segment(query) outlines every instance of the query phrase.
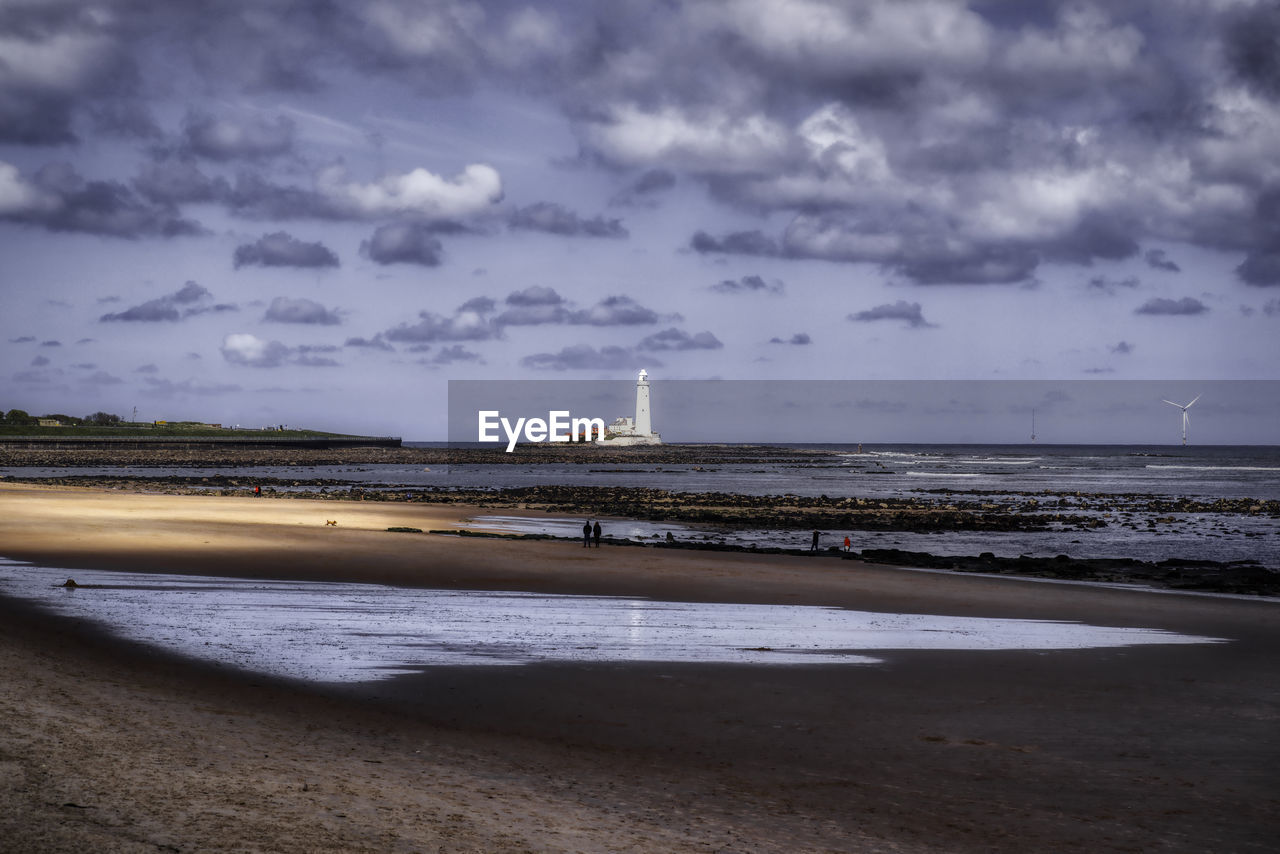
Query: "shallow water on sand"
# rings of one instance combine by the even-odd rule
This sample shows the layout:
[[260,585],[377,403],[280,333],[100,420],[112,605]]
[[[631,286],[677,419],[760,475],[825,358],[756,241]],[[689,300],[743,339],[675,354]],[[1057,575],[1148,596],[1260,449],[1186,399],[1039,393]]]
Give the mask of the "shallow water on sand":
[[[1141,628],[1104,627],[1075,623],[862,612],[828,607],[669,602],[646,599],[482,591],[418,589],[369,584],[249,580],[215,577],[76,570],[34,566],[0,559],[0,594],[28,600],[56,614],[93,621],[126,638],[180,654],[273,675],[318,682],[363,682],[440,666],[515,665],[548,662],[665,662],[776,665],[817,664],[878,664],[885,659],[867,652],[889,650],[1055,650],[1159,644],[1211,643],[1219,640]],[[59,586],[73,576],[78,587]]]

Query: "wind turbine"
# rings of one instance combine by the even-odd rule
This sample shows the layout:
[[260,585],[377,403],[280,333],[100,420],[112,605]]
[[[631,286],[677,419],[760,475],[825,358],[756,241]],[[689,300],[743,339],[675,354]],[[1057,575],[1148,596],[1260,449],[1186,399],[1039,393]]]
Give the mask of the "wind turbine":
[[1202,395],[1198,395],[1191,401],[1185,405],[1175,403],[1166,399],[1162,401],[1181,409],[1182,413],[1182,443],[1185,447],[1187,440],[1187,429],[1189,421],[1189,417],[1187,411]]

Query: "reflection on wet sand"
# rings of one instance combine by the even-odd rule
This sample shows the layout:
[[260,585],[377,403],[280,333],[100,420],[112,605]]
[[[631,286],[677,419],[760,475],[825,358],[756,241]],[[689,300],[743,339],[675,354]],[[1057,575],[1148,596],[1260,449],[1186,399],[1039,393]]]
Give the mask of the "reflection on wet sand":
[[65,586],[68,570],[7,562],[0,565],[0,594],[24,598],[61,615],[97,621],[124,637],[187,655],[275,675],[318,682],[368,681],[436,666],[514,665],[547,662],[661,662],[795,665],[880,663],[869,651],[927,649],[944,650],[1075,649],[1140,645],[1211,643],[1217,639],[1138,628],[1101,627],[1078,623],[865,612],[812,606],[671,602],[650,599],[422,589],[369,584],[258,580],[78,570],[73,588]]

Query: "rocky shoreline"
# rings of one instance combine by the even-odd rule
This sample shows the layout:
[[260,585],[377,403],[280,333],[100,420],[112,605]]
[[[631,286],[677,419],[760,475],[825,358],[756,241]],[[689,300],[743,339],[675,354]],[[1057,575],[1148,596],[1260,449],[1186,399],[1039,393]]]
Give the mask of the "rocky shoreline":
[[613,448],[590,445],[556,445],[544,444],[518,445],[511,454],[499,448],[403,447],[307,448],[231,447],[146,448],[141,449],[17,447],[0,446],[0,467],[42,467],[121,466],[161,468],[168,467],[225,467],[306,466],[372,464],[440,465],[522,465],[546,463],[593,465],[716,465],[728,463],[781,462],[811,463],[832,458],[832,452],[813,449],[793,449],[770,446],[725,445],[675,445],[620,447]]
[[[650,544],[604,537],[601,541],[611,546],[744,553],[864,561],[878,564],[979,574],[1006,575],[1057,580],[1141,586],[1175,590],[1257,596],[1280,596],[1280,571],[1264,567],[1253,561],[1229,561],[1171,559],[1149,562],[1126,558],[1080,559],[1062,555],[1046,558],[1023,555],[1013,558],[998,557],[989,552],[974,556],[946,556],[896,549],[869,549],[847,552],[833,546],[817,553],[804,549],[746,546],[721,543],[669,540]],[[523,540],[569,539],[542,534],[503,534],[465,530],[433,530],[425,533],[436,535]]]
[[[244,496],[257,487],[265,498],[465,505],[488,510],[530,512],[569,516],[600,516],[695,525],[723,530],[818,530],[934,532],[1030,532],[1098,529],[1113,526],[1157,532],[1191,514],[1216,516],[1224,520],[1220,530],[1229,535],[1260,536],[1255,532],[1232,531],[1228,521],[1242,516],[1280,519],[1280,502],[1248,498],[1205,501],[1145,495],[1022,493],[991,495],[953,491],[910,498],[835,498],[824,496],[758,496],[727,493],[681,493],[651,488],[548,485],[494,490],[363,485],[327,478],[253,478],[232,475],[196,476],[112,477],[71,475],[57,478],[9,478],[13,482],[83,486],[97,489],[155,493]],[[997,557],[989,553],[964,558],[893,549],[870,549],[849,554],[833,548],[817,554],[833,557],[858,557],[879,563],[955,571],[1155,586],[1165,588],[1271,596],[1280,595],[1280,570],[1252,561],[1223,562],[1185,557],[1152,563],[1128,558]],[[668,539],[644,547],[810,555],[808,551]],[[616,545],[641,545],[616,540]]]

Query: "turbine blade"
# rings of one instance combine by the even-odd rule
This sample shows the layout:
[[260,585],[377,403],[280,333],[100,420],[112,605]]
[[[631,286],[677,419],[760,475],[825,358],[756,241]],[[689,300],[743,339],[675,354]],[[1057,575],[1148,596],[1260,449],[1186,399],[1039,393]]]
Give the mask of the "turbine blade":
[[1179,408],[1182,408],[1180,404],[1177,404],[1173,402],[1166,399],[1162,399],[1163,401],[1164,402]]
[[1186,408],[1188,408],[1194,404],[1202,395],[1197,395],[1191,402],[1186,405]]

